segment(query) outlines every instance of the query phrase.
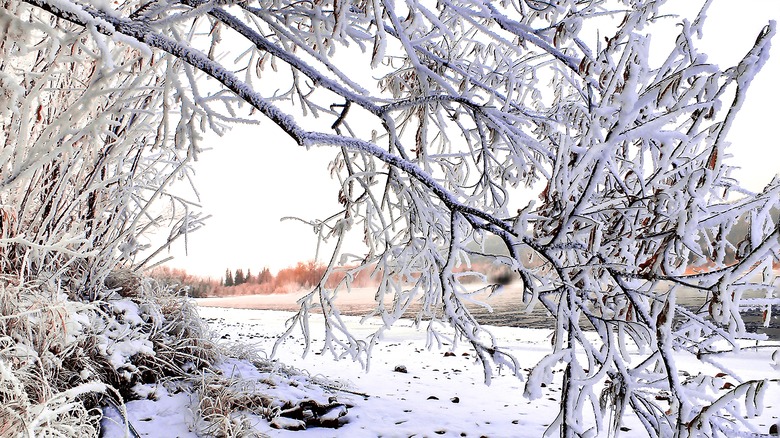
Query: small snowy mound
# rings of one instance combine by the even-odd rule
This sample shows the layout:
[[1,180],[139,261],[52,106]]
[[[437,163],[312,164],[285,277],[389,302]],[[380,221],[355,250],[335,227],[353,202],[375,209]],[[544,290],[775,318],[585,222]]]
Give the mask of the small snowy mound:
[[335,387],[332,383],[310,378],[293,369],[264,359],[246,347],[227,348],[216,343],[190,300],[175,289],[150,280],[126,275],[121,284],[109,282],[100,299],[85,301],[68,294],[58,283],[29,281],[21,282],[18,277],[0,277],[0,434],[4,437],[41,436],[78,437],[159,435],[161,423],[166,427],[166,436],[261,436],[253,427],[258,424],[288,429],[311,427],[338,427],[345,422],[349,406],[338,401],[328,387]]

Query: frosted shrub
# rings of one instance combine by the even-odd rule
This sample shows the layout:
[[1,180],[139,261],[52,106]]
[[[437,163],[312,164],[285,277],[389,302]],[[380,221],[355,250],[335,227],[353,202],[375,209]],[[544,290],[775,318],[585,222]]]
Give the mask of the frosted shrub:
[[[2,0],[0,10],[0,435],[4,437],[53,436],[72,437],[99,436],[102,408],[112,404],[123,411],[123,402],[141,396],[138,389],[149,383],[178,384],[183,391],[194,391],[194,381],[226,359],[223,350],[215,345],[192,303],[180,291],[144,277],[141,270],[160,261],[159,256],[177,238],[200,227],[202,221],[189,200],[169,191],[170,182],[190,177],[189,162],[198,154],[200,133],[207,129],[221,131],[224,118],[204,107],[201,97],[191,99],[193,90],[176,57],[152,53],[146,44],[106,34],[104,24],[84,27],[68,23],[36,7],[13,0]],[[152,248],[148,234],[155,230],[169,233],[161,247]],[[64,3],[57,4],[72,13],[81,15]]]
[[0,307],[2,311],[0,318],[0,435],[5,436],[96,436],[101,412],[85,405],[81,398],[104,392],[106,387],[101,383],[94,384],[96,377],[83,375],[82,370],[90,369],[93,358],[89,357],[78,345],[81,337],[71,332],[70,317],[72,313],[87,311],[88,307],[66,302],[62,295],[44,285],[33,283],[21,287],[8,282],[8,278],[1,278],[0,283]]
[[[7,428],[7,436],[15,436],[40,429],[58,430],[65,436],[95,436],[101,414],[97,408],[104,396],[114,399],[115,403],[134,396],[132,389],[137,383],[180,379],[195,375],[219,358],[219,349],[211,342],[204,325],[185,298],[172,296],[165,288],[154,283],[146,283],[149,291],[137,302],[117,296],[106,301],[81,304],[69,300],[61,291],[33,281],[21,287],[3,279],[0,302],[3,312],[0,320],[0,425]],[[48,436],[43,431],[35,436]]]

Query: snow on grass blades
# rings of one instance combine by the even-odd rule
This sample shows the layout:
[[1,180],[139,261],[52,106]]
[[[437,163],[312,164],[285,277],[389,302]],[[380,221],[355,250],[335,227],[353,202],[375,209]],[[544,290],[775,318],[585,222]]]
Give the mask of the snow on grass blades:
[[[337,401],[323,380],[309,378],[290,368],[270,362],[246,347],[220,346],[213,341],[204,322],[199,318],[191,301],[176,290],[148,279],[135,278],[133,290],[106,292],[104,300],[84,303],[71,300],[53,283],[26,281],[20,286],[18,277],[3,276],[0,283],[0,437],[45,436],[79,437],[100,435],[101,430],[136,430],[124,413],[127,402],[154,398],[167,393],[189,394],[185,407],[196,415],[190,419],[192,426],[208,436],[253,436],[248,418],[260,417],[279,427],[289,427],[292,421],[300,427],[339,427],[348,408]],[[114,424],[108,424],[103,414],[105,410]]]

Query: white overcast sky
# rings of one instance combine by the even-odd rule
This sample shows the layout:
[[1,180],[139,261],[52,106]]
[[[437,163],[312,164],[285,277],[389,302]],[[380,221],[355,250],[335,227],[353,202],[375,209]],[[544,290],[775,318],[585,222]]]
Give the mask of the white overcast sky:
[[[205,227],[189,236],[188,255],[184,255],[183,240],[170,253],[176,258],[167,265],[183,268],[194,274],[219,278],[227,269],[248,268],[255,272],[266,266],[275,272],[300,261],[314,259],[316,240],[311,228],[297,221],[280,221],[281,217],[292,216],[313,219],[335,211],[338,184],[328,177],[327,164],[334,150],[314,148],[308,151],[298,147],[269,122],[259,126],[238,126],[223,137],[211,137],[205,142],[213,149],[203,152],[195,165],[196,179],[204,211],[212,216]],[[780,88],[776,80],[780,75],[780,36],[775,36],[770,59],[754,81],[747,100],[730,133],[732,163],[742,168],[735,176],[749,189],[757,191],[780,171],[780,144],[777,133],[780,122]],[[722,66],[732,66],[751,47],[760,29],[770,20],[780,20],[780,0],[714,0],[704,30],[704,43],[700,46],[712,62]],[[666,8],[682,5],[688,8],[699,1],[671,0]]]

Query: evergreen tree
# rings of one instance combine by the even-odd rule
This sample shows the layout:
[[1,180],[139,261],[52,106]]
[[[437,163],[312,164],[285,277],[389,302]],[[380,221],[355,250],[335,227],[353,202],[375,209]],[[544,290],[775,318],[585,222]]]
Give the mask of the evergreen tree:
[[245,283],[245,278],[243,272],[241,268],[240,268],[236,270],[234,280],[234,284],[236,285],[240,285],[244,283]]
[[235,284],[232,274],[229,268],[228,270],[227,268],[224,281],[224,286],[228,287],[230,286],[234,286]]
[[254,282],[252,280],[251,269],[248,269],[244,281],[246,283],[250,283]]

